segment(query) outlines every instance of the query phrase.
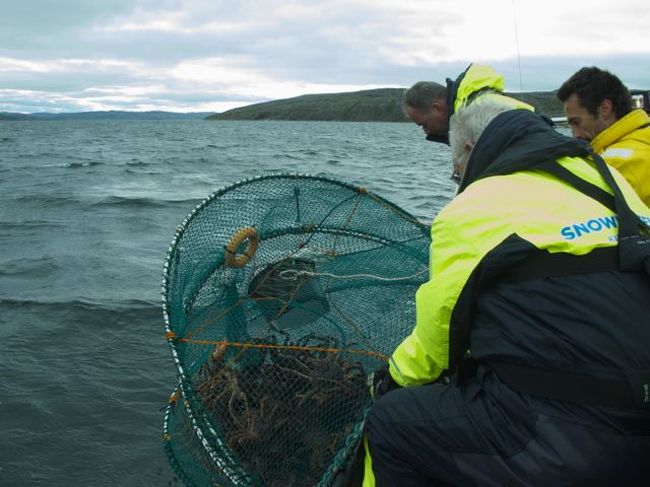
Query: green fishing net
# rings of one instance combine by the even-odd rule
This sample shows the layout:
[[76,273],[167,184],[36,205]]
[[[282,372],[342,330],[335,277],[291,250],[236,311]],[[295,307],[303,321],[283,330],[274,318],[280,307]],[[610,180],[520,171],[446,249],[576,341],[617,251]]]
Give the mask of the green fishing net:
[[167,336],[180,380],[165,414],[164,438],[167,455],[176,473],[188,486],[330,486],[360,441],[365,413],[371,402],[366,378],[386,363],[391,352],[411,330],[414,323],[414,298],[417,287],[428,278],[429,228],[395,205],[365,189],[323,177],[281,174],[265,176],[236,183],[211,195],[193,211],[179,227],[168,252],[163,275],[163,307]]

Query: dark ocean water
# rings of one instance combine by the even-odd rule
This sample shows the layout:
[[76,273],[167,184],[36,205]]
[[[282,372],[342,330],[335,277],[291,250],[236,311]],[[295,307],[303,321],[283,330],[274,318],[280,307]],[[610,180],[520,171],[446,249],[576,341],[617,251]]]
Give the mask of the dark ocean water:
[[428,223],[453,194],[448,148],[426,142],[415,125],[381,123],[217,122],[191,121],[157,122],[56,122],[0,122],[0,486],[153,486],[178,485],[163,452],[162,411],[176,383],[173,362],[165,340],[160,295],[163,260],[177,226],[206,196],[236,181],[273,172],[297,172],[325,176],[366,187]]

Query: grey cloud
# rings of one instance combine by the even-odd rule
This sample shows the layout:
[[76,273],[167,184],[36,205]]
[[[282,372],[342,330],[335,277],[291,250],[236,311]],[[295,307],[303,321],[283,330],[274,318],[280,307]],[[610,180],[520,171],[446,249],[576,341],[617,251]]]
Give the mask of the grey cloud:
[[137,80],[131,76],[118,72],[104,73],[104,74],[91,71],[90,72],[80,73],[50,73],[46,74],[40,73],[27,73],[5,74],[4,73],[0,88],[20,90],[48,91],[54,93],[63,93],[79,91],[105,85],[125,85],[137,82]]
[[[612,55],[587,57],[577,56],[521,57],[521,73],[518,59],[514,57],[504,60],[485,60],[479,62],[491,66],[505,77],[507,91],[551,91],[556,89],[569,77],[581,67],[594,65],[609,70],[618,76],[631,89],[650,89],[650,82],[646,68],[650,63],[650,54],[638,54],[616,56]],[[382,67],[381,79],[400,86],[409,86],[420,80],[427,80],[444,83],[446,77],[455,78],[474,60],[469,59],[464,61],[407,67],[398,66]]]
[[36,52],[41,49],[51,50],[55,52],[60,49],[65,51],[74,46],[74,40],[77,34],[89,26],[120,13],[128,11],[132,2],[128,0],[94,0],[90,1],[76,0],[58,0],[54,2],[46,0],[8,1],[3,3],[0,19],[0,52],[12,50]]
[[[225,101],[258,102],[264,98],[237,94],[238,88],[208,82],[200,84],[169,78],[164,75],[181,61],[191,60],[197,62],[204,58],[237,58],[243,64],[239,67],[252,69],[275,81],[352,85],[407,86],[422,79],[444,82],[445,78],[457,76],[473,59],[444,63],[431,62],[407,65],[385,56],[384,48],[410,55],[398,42],[422,26],[422,20],[415,11],[390,17],[394,13],[378,8],[343,6],[339,3],[302,2],[317,9],[316,15],[287,14],[278,25],[277,10],[288,5],[284,0],[253,1],[211,0],[92,0],[24,1],[6,2],[0,20],[0,56],[43,62],[64,58],[128,60],[137,64],[137,71],[111,66],[98,70],[89,66],[72,69],[68,72],[0,72],[0,88],[48,92],[53,98],[40,102],[46,105],[58,95],[70,96],[72,101],[60,101],[62,110],[79,109],[74,101],[98,94],[87,89],[104,88],[120,94],[120,86],[161,85],[160,92],[129,98],[140,103],[191,104]],[[489,63],[506,76],[508,90],[554,90],[581,65],[595,64],[612,70],[631,87],[650,88],[647,70],[650,54],[624,56],[521,58],[521,74],[515,57]],[[428,10],[427,15],[436,20],[421,36],[427,43],[428,52],[443,55],[454,47],[444,44],[440,33],[456,27],[459,19],[452,14]],[[160,19],[164,13],[176,13],[184,30],[111,30],[124,23],[137,23]],[[211,22],[236,23],[237,29],[198,30]],[[32,111],[37,104],[17,98],[4,103],[22,104],[22,111]],[[567,29],[560,19],[552,29]],[[593,29],[588,25],[581,25],[581,29]]]
[[[584,66],[595,66],[609,70],[618,76],[628,88],[650,89],[647,66],[650,65],[650,53],[631,55],[572,56],[526,57],[521,58],[523,85],[524,91],[547,91],[556,89],[577,70]],[[509,64],[496,62],[491,64],[502,71],[506,77],[508,90],[518,91],[520,86],[519,79],[519,72],[515,58]]]
[[[299,79],[306,82],[337,83],[370,82],[385,64],[377,49],[390,39],[399,37],[402,26],[387,18],[385,12],[358,7],[320,8],[314,16],[285,17],[280,28],[271,21],[277,6],[286,2],[256,2],[252,1],[226,2],[194,1],[189,3],[176,1],[139,1],[129,8],[130,2],[115,2],[108,0],[93,3],[67,0],[59,3],[60,9],[52,14],[45,6],[37,10],[42,14],[30,17],[26,8],[13,5],[0,23],[0,55],[12,56],[12,45],[27,58],[43,58],[46,53],[49,57],[105,58],[139,60],[152,65],[167,66],[186,58],[218,57],[225,54],[249,58],[255,67],[278,79]],[[159,31],[109,31],[100,29],[128,19],[145,20],[148,11],[154,19],[164,11],[182,13],[184,27],[193,28],[205,25],[206,21],[241,22],[243,18],[250,24],[241,30],[200,32],[195,33]],[[15,32],[8,34],[11,25],[21,25],[22,39],[17,40]],[[440,14],[437,22],[440,28],[455,21]],[[431,49],[444,49],[444,46],[431,46]]]

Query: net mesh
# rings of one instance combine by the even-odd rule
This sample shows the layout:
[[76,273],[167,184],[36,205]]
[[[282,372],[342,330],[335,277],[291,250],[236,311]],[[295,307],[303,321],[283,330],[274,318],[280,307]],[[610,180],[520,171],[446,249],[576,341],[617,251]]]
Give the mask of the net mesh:
[[164,435],[170,463],[186,485],[257,486],[329,486],[359,442],[364,415],[371,401],[366,378],[385,363],[393,349],[409,333],[414,322],[414,297],[417,287],[427,278],[429,229],[400,208],[364,189],[323,177],[282,174],[246,180],[214,193],[195,209],[179,227],[166,258],[163,281],[163,307],[168,337],[180,381],[166,414]]

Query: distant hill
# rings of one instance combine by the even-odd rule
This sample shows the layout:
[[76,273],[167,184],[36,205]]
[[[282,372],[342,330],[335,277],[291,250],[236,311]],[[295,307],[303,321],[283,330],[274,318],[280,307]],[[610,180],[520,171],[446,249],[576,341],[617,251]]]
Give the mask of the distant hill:
[[[364,121],[405,122],[409,121],[402,111],[402,97],[404,88],[385,88],[330,94],[314,94],[254,104],[234,109],[207,117],[207,120],[291,120],[314,121]],[[554,90],[546,92],[534,92],[510,93],[509,95],[529,103],[548,116],[564,116],[562,104],[556,99]]]
[[312,94],[291,98],[260,103],[234,109],[208,117],[208,120],[299,120],[322,121],[382,121],[387,122],[408,121],[401,110],[401,100],[403,89],[395,88],[383,88],[363,91],[328,94]]
[[30,119],[30,116],[24,114],[14,113],[0,112],[0,121],[4,121],[5,120],[9,121],[20,120],[26,120]]
[[213,112],[197,112],[185,113],[158,111],[137,112],[135,111],[96,111],[92,112],[54,113],[34,113],[30,114],[10,113],[4,112],[0,113],[0,120],[192,120],[190,119],[199,120],[204,119],[208,116],[213,114]]
[[563,104],[556,98],[556,91],[542,91],[538,92],[505,93],[509,96],[522,100],[527,103],[534,106],[538,112],[542,113],[550,117],[564,117],[564,113]]
[[[0,121],[7,120],[197,120],[201,119],[214,120],[285,120],[308,121],[356,121],[405,122],[409,121],[402,111],[402,96],[405,88],[382,88],[377,89],[329,94],[311,94],[290,98],[254,104],[220,113],[202,112],[185,113],[158,111],[139,112],[133,111],[106,111],[63,113],[37,113],[27,114],[0,112]],[[509,95],[531,104],[541,112],[549,116],[564,116],[562,104],[556,99],[554,91],[537,92],[509,93]]]

